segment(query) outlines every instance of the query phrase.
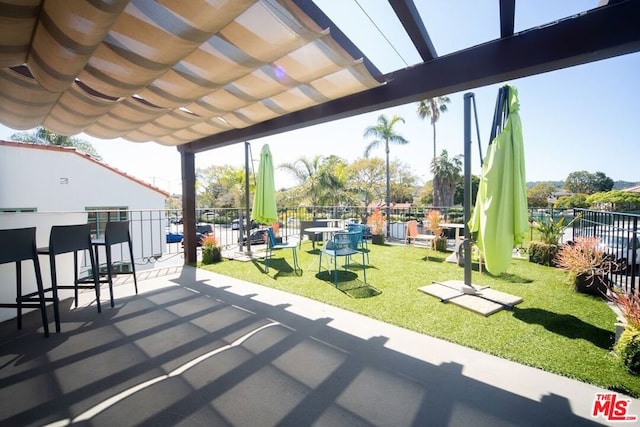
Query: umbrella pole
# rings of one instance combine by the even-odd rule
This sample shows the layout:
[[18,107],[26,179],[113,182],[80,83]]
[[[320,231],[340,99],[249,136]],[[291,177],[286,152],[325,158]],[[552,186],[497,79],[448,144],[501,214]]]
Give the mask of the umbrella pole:
[[464,160],[464,222],[465,226],[464,231],[463,249],[464,253],[464,285],[471,286],[472,265],[471,254],[471,237],[468,223],[471,218],[472,191],[471,174],[471,104],[472,98],[475,102],[474,94],[471,92],[464,94],[464,150],[463,154]]
[[[247,250],[247,254],[251,256],[251,245],[250,236],[251,228],[249,220],[251,218],[250,213],[250,206],[249,175],[249,157],[250,143],[247,141],[245,141],[245,211],[246,209],[245,216],[247,223],[246,232]],[[240,221],[241,225],[240,229],[242,232],[242,225],[243,221]]]

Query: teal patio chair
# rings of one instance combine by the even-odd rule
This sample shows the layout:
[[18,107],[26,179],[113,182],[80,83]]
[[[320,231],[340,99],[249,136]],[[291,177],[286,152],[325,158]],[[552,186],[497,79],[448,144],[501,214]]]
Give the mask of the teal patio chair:
[[337,286],[337,261],[338,257],[345,257],[345,270],[348,269],[351,256],[360,254],[362,255],[363,277],[365,285],[366,283],[366,273],[365,252],[359,249],[359,243],[361,239],[361,232],[357,231],[353,232],[341,232],[335,233],[332,239],[326,242],[320,251],[319,268],[317,273],[320,273],[322,266],[322,255],[324,254],[333,258],[333,262],[334,282],[336,288]]
[[265,260],[265,273],[269,273],[269,262],[272,258],[273,252],[274,250],[287,249],[291,249],[293,253],[294,273],[297,274],[299,269],[297,255],[297,244],[294,242],[277,242],[272,227],[267,228],[268,238],[266,255]]
[[367,239],[365,237],[365,224],[348,224],[346,229],[350,232],[360,232],[360,238],[358,244],[358,249],[365,253],[366,259],[366,263],[369,264],[369,252]]

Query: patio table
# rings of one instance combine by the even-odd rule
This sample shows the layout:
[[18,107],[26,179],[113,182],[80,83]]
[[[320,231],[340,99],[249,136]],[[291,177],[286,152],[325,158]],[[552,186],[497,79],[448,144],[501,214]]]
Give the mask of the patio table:
[[460,230],[464,230],[465,225],[460,223],[443,223],[439,225],[444,229],[455,229],[454,253],[447,257],[446,261],[457,263],[458,259],[458,249],[461,243],[460,234]]
[[[312,227],[308,228],[305,228],[304,231],[306,232],[318,234],[322,233],[323,235],[324,236],[324,233],[328,233],[330,238],[335,232],[344,231],[345,231],[344,228],[340,227]],[[324,237],[323,238],[324,241]]]

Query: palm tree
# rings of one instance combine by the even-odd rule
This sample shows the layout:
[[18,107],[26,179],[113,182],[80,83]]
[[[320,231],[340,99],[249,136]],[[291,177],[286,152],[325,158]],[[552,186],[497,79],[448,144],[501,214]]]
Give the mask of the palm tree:
[[446,96],[424,99],[418,103],[417,112],[420,118],[424,120],[427,117],[429,117],[433,130],[433,159],[436,159],[436,125],[441,113],[447,112],[447,108],[446,104],[450,103],[450,99]]
[[363,137],[372,137],[376,138],[365,148],[364,156],[368,157],[371,150],[384,142],[385,147],[386,161],[386,207],[387,229],[387,235],[390,235],[390,176],[389,153],[389,142],[401,145],[407,144],[409,141],[400,135],[395,133],[393,128],[396,123],[400,121],[404,123],[404,119],[396,115],[389,121],[385,115],[380,115],[377,120],[377,125],[366,127]]
[[447,150],[442,150],[441,156],[433,159],[431,166],[431,171],[434,175],[433,184],[433,205],[437,207],[446,207],[453,206],[453,202],[456,185],[462,178],[462,156],[460,155],[449,158]]
[[350,170],[345,160],[335,155],[331,155],[325,159],[319,171],[319,183],[322,189],[321,198],[321,203],[324,202],[334,207],[334,219],[339,214],[338,210],[340,205],[348,205],[353,202],[355,198],[352,189],[350,179]]
[[293,163],[284,163],[278,166],[279,168],[290,172],[297,180],[301,185],[307,188],[307,193],[310,197],[314,216],[315,218],[316,209],[320,197],[321,189],[319,185],[320,171],[323,160],[322,156],[317,155],[313,157],[315,158],[309,159],[304,156],[300,158]]

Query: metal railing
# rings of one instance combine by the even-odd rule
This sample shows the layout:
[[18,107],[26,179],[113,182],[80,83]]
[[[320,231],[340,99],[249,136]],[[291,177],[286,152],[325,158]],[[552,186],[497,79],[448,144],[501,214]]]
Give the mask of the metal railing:
[[[640,290],[638,284],[640,264],[640,243],[638,229],[640,215],[617,212],[598,211],[583,209],[560,210],[530,209],[530,220],[552,217],[556,220],[565,217],[565,224],[577,217],[570,230],[572,234],[565,239],[574,239],[581,236],[594,236],[600,238],[604,249],[619,261],[623,259],[626,265],[612,273],[611,279],[621,287]],[[184,258],[181,238],[183,231],[181,210],[159,209],[143,210],[114,210],[92,211],[87,220],[93,224],[94,237],[101,237],[107,220],[129,220],[136,268],[141,269],[165,262],[182,263]],[[279,208],[280,235],[285,239],[300,237],[300,221],[326,218],[330,218],[364,224],[376,207],[336,206]],[[244,210],[237,208],[197,208],[196,217],[197,224],[208,223],[220,245],[225,251],[237,247],[242,252],[248,234],[245,229]],[[401,224],[412,219],[422,220],[432,210],[439,210],[447,223],[463,223],[462,208],[410,207],[395,207],[391,210],[392,234],[394,224]],[[128,259],[125,246],[115,253],[114,258]],[[268,225],[254,224],[257,229],[263,228]]]
[[575,215],[580,217],[573,223],[573,237],[595,237],[599,239],[602,248],[619,266],[611,274],[611,280],[616,284],[626,290],[640,291],[638,284],[640,268],[640,244],[638,226],[640,215],[620,212],[599,211],[583,209],[575,209]]

